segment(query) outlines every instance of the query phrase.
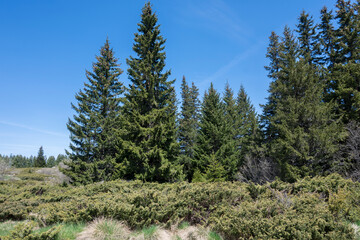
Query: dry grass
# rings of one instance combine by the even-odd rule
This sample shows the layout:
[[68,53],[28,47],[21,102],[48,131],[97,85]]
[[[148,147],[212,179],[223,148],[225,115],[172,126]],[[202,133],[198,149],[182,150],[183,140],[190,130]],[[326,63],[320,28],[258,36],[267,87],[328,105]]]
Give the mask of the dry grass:
[[102,218],[98,218],[86,227],[84,231],[80,233],[76,239],[79,240],[113,240],[117,239],[122,240],[126,240],[130,239],[130,236],[131,232],[126,226],[126,225],[121,222],[114,220]]
[[103,218],[98,218],[86,227],[84,231],[79,234],[76,239],[79,240],[181,240],[205,240],[209,239],[209,230],[201,227],[189,226],[183,229],[179,229],[174,227],[172,231],[164,229],[160,227],[156,226],[152,226],[145,228],[140,231],[135,232],[131,231],[124,223],[115,220]]

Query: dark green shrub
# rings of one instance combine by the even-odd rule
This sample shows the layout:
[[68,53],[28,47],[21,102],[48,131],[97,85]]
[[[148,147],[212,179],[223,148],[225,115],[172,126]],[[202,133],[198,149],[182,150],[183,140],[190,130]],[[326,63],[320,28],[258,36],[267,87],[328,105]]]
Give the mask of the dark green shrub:
[[227,239],[352,239],[354,235],[353,229],[348,226],[348,222],[355,222],[360,220],[360,185],[349,180],[345,180],[337,175],[331,175],[327,177],[307,178],[291,184],[278,181],[265,185],[256,185],[237,182],[197,183],[180,183],[168,184],[144,183],[137,181],[114,181],[75,187],[71,186],[65,187],[30,181],[19,181],[8,184],[0,182],[0,219],[7,220],[21,220],[31,218],[48,225],[60,222],[87,222],[102,216],[122,221],[132,228],[141,228],[159,224],[169,226],[185,221],[192,225],[199,224],[212,228]]

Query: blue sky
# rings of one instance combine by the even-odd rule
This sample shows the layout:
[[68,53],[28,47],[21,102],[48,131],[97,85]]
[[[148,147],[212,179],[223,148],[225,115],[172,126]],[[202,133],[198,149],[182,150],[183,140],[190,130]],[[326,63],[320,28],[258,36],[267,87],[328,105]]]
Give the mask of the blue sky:
[[[133,54],[132,50],[133,38],[140,20],[141,7],[146,3],[142,0],[126,1],[94,1],[90,0],[78,1],[1,0],[0,5],[0,28],[2,32],[0,45],[0,154],[20,154],[28,156],[37,154],[39,147],[43,145],[46,156],[62,154],[69,144],[69,133],[65,125],[74,113],[69,103],[75,102],[75,94],[82,88],[85,81],[85,69],[91,70],[91,65],[108,35],[112,46],[124,72],[119,79],[128,85],[126,58]],[[302,10],[309,12],[318,20],[319,13],[324,4],[333,9],[336,0],[260,0],[256,1],[244,0],[152,0],[153,7],[158,15],[161,33],[166,39],[167,68],[172,70],[171,79],[177,79],[175,87],[180,98],[180,81],[183,75],[198,86],[202,95],[212,81],[217,89],[222,92],[227,81],[236,93],[242,83],[258,112],[262,112],[259,104],[265,104],[269,83],[264,66],[268,63],[265,57],[269,34],[274,31],[280,34],[286,24],[293,28],[297,23],[297,18]]]

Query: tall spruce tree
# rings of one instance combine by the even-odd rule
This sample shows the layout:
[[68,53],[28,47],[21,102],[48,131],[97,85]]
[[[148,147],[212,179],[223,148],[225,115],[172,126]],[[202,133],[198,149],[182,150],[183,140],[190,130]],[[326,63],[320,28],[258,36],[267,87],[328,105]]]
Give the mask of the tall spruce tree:
[[184,175],[185,173],[187,180],[191,182],[194,171],[194,155],[197,133],[198,129],[199,113],[200,102],[198,98],[199,94],[198,89],[193,82],[191,87],[189,87],[186,81],[185,77],[183,77],[181,87],[181,91],[182,103],[180,116],[179,121],[179,130],[178,130],[180,146],[180,151],[179,162],[183,167]]
[[329,103],[322,102],[324,85],[315,67],[310,64],[306,59],[299,57],[299,48],[290,30],[285,27],[284,36],[281,44],[280,59],[280,69],[276,75],[271,86],[269,99],[276,99],[276,101],[267,104],[275,104],[274,111],[270,114],[266,115],[274,137],[271,138],[270,147],[271,154],[274,159],[278,160],[281,168],[281,175],[284,180],[293,181],[298,178],[310,174],[323,173],[331,167],[331,156],[336,151],[338,142],[342,136],[341,132],[341,128],[331,113],[333,106]]
[[310,64],[316,63],[319,61],[320,49],[320,44],[318,40],[317,39],[317,35],[316,30],[317,26],[314,23],[313,17],[304,11],[303,11],[300,16],[299,18],[299,22],[297,26],[297,30],[299,43],[300,56],[307,60]]
[[332,22],[334,18],[333,13],[326,8],[328,7],[323,7],[321,11],[321,14],[320,23],[318,26],[318,31],[317,40],[320,44],[319,49],[320,54],[319,61],[320,64],[325,67],[332,67],[334,63],[335,49],[335,30]]
[[138,33],[135,34],[133,49],[137,57],[131,57],[126,61],[129,66],[128,73],[131,83],[126,93],[124,103],[124,130],[119,147],[119,159],[124,169],[124,177],[128,179],[140,179],[144,181],[156,181],[161,182],[178,180],[181,169],[176,165],[176,161],[179,149],[176,133],[176,99],[173,85],[175,80],[168,80],[171,71],[164,71],[165,63],[165,57],[164,46],[165,40],[160,33],[157,16],[155,15],[149,2],[142,8],[141,21],[138,25]]
[[242,164],[246,155],[250,153],[256,144],[260,144],[258,142],[260,135],[259,129],[258,122],[255,110],[243,86],[241,85],[237,96],[236,103],[236,113],[237,117],[235,122],[236,136],[236,140],[237,148],[239,152],[239,158],[240,164]]
[[46,161],[43,148],[42,145],[39,149],[38,154],[34,162],[34,167],[45,167],[46,165]]
[[202,103],[201,110],[201,114],[199,124],[199,131],[197,139],[196,150],[195,154],[197,162],[195,167],[203,173],[206,171],[206,167],[210,162],[210,155],[215,154],[217,161],[221,161],[216,155],[223,143],[224,136],[223,125],[224,115],[224,111],[221,102],[220,94],[215,90],[212,83],[211,84],[210,88],[205,92]]
[[[236,168],[236,156],[234,156],[234,144],[232,144],[231,135],[227,135],[228,131],[232,131],[231,128],[227,127],[227,123],[225,119],[225,105],[221,100],[220,95],[214,88],[212,82],[210,88],[205,92],[202,104],[200,121],[199,122],[199,130],[195,154],[196,162],[195,167],[207,178],[206,174],[209,173],[208,168],[213,168],[215,166],[222,166],[226,174],[223,177],[223,174],[217,175],[228,179],[232,179]],[[208,179],[212,178],[212,174]],[[215,181],[213,178],[211,181]]]
[[219,150],[218,157],[221,158],[224,169],[226,173],[226,178],[229,180],[233,180],[238,169],[239,163],[239,152],[237,148],[237,144],[236,140],[237,132],[236,126],[237,120],[239,116],[237,115],[236,102],[233,91],[230,87],[228,83],[225,86],[225,90],[223,96],[222,103],[224,111],[224,118],[222,123],[223,125],[223,143]]
[[66,163],[70,167],[61,170],[70,177],[74,183],[79,183],[84,184],[96,181],[112,179],[113,172],[116,168],[115,156],[117,152],[116,147],[117,137],[116,133],[120,127],[119,119],[121,95],[123,92],[123,84],[118,80],[119,76],[122,72],[111,48],[108,38],[100,51],[100,55],[96,57],[97,62],[93,63],[93,72],[86,71],[86,76],[89,82],[85,83],[85,87],[76,95],[77,105],[71,104],[76,113],[68,122],[67,126],[70,133],[70,138],[71,142],[70,146],[71,152],[66,152],[71,160]]
[[352,4],[350,1],[338,0],[337,5],[336,18],[338,22],[338,28],[335,32],[335,54],[333,67],[330,69],[329,79],[327,87],[327,101],[335,101],[337,104],[337,113],[343,116],[343,122],[346,124],[352,121],[360,121],[360,40],[360,17],[359,12],[360,6],[359,2]]

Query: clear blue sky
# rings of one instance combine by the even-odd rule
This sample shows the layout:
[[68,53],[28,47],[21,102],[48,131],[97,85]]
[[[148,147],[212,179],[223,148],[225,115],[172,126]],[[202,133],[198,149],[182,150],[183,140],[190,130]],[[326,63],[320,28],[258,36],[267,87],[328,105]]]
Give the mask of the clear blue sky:
[[[37,154],[39,147],[43,145],[46,156],[62,153],[69,144],[69,133],[65,125],[73,113],[70,103],[75,101],[74,95],[82,88],[85,81],[85,69],[91,70],[91,65],[108,35],[124,72],[120,79],[128,86],[126,58],[133,54],[132,49],[133,39],[140,17],[141,9],[145,2],[141,0],[127,1],[94,1],[90,0],[76,1],[63,0],[53,1],[1,0],[0,5],[0,27],[2,34],[0,42],[0,154],[20,154],[28,156]],[[222,93],[226,80],[236,93],[242,83],[258,112],[262,112],[259,104],[265,103],[269,82],[264,66],[268,63],[265,57],[269,34],[274,31],[280,34],[286,24],[293,28],[301,11],[306,10],[318,20],[320,9],[325,5],[333,9],[336,0],[245,0],[152,0],[153,7],[158,15],[161,32],[166,39],[167,66],[172,72],[171,78],[175,78],[178,99],[180,95],[180,80],[184,74],[189,82],[194,81],[202,95],[212,82]]]

